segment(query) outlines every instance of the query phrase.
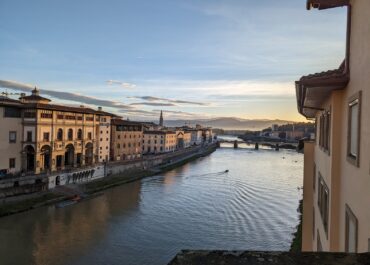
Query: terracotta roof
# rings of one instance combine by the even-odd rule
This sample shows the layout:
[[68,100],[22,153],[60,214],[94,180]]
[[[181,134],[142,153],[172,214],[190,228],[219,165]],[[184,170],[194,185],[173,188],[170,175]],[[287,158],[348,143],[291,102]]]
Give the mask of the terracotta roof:
[[17,104],[21,105],[20,101],[18,100],[12,99],[4,96],[0,96],[0,103],[4,104],[8,103],[13,104]]
[[144,134],[176,134],[176,132],[172,131],[161,131],[155,130],[157,131],[151,130],[147,130],[149,131],[144,131]]
[[349,81],[349,75],[346,71],[345,63],[344,61],[338,69],[322,72],[301,77],[300,81],[296,81],[296,92],[298,111],[303,115],[308,118],[314,118],[316,111],[320,109],[320,105],[325,98],[334,90],[344,89],[347,85]]
[[58,111],[71,112],[78,113],[93,114],[97,114],[97,111],[94,110],[90,108],[73,107],[69,106],[57,105],[53,104],[33,103],[25,103],[24,106],[28,108],[32,108],[41,109]]
[[113,117],[117,117],[117,118],[121,116],[119,116],[108,112],[102,111],[98,111],[100,110],[96,111],[95,111],[97,115],[109,116]]
[[46,101],[50,102],[51,100],[47,98],[39,96],[40,95],[28,95],[30,96],[26,96],[20,97],[20,99],[25,100],[40,101],[38,100],[42,101]]
[[348,6],[349,4],[349,0],[307,0],[307,9],[316,8],[320,10],[325,9],[338,7],[343,6]]
[[142,126],[144,125],[140,122],[127,120],[117,119],[112,119],[111,121],[112,125],[125,125],[138,126],[138,125]]
[[311,74],[310,74],[306,76],[302,76],[298,83],[303,83],[307,84],[310,83],[321,82],[326,80],[341,79],[345,76],[346,76],[345,71],[345,62],[343,62],[340,66],[339,68],[332,70],[324,71],[319,73]]

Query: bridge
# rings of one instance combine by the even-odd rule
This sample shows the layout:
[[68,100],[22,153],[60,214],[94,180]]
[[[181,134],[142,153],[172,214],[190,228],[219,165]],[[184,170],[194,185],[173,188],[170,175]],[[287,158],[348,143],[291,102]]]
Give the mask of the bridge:
[[256,150],[258,150],[260,145],[267,146],[268,146],[275,149],[275,150],[279,150],[281,148],[286,149],[290,149],[294,150],[297,148],[298,144],[296,143],[288,143],[273,141],[260,141],[256,140],[254,141],[250,140],[246,141],[242,140],[233,140],[219,139],[218,142],[219,147],[222,143],[226,143],[233,144],[235,149],[237,149],[238,148],[240,144],[245,144],[254,145]]

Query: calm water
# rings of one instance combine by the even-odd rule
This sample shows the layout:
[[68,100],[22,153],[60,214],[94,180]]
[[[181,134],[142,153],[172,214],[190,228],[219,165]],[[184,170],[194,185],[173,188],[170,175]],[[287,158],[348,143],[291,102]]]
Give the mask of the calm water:
[[[242,249],[265,250],[288,250],[298,219],[296,209],[301,195],[297,188],[302,185],[302,162],[303,156],[292,151],[255,150],[246,148],[235,150],[224,146],[211,155],[197,160],[168,173],[132,183],[106,191],[103,196],[62,209],[51,207],[38,209],[28,212],[0,219],[0,264],[50,264],[54,265],[65,264],[121,264],[167,264],[180,249]],[[226,174],[221,172],[227,169],[231,170]]]

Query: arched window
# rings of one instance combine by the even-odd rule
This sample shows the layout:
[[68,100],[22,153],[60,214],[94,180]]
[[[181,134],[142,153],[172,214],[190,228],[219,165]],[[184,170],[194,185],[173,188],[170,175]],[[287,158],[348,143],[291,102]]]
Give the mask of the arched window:
[[68,140],[73,140],[73,130],[72,129],[68,129]]
[[82,140],[82,129],[79,129],[77,135],[78,140]]
[[57,132],[57,140],[62,141],[63,139],[63,131],[60,127]]

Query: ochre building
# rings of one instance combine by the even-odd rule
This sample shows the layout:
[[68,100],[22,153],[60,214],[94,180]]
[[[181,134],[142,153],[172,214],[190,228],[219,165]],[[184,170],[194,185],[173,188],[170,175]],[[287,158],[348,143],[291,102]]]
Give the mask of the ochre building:
[[[305,142],[304,151],[304,179],[302,251],[361,252],[370,252],[370,124],[368,120],[370,109],[370,0],[309,0],[307,4],[308,9],[315,8],[320,10],[330,8],[343,7],[347,9],[347,32],[345,58],[342,64],[336,69],[320,73],[303,76],[296,84],[296,89],[298,109],[303,116],[316,122],[316,141]],[[328,33],[334,29],[328,28]]]

